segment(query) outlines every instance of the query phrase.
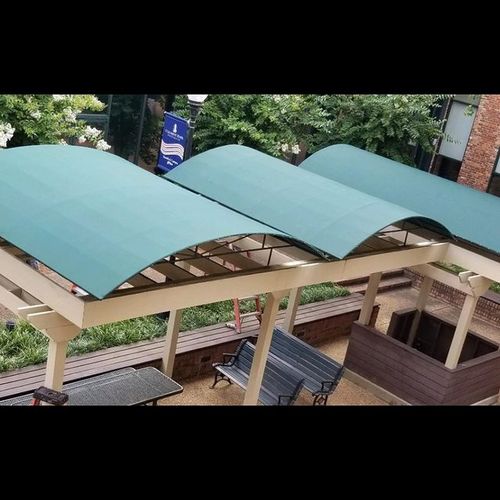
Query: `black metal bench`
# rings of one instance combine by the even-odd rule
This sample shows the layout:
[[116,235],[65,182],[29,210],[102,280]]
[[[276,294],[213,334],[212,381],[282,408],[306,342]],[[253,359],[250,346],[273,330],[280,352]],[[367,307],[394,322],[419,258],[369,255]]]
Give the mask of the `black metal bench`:
[[275,327],[270,348],[270,358],[272,354],[291,367],[300,372],[301,376],[304,377],[304,388],[311,393],[314,398],[313,405],[321,404],[326,405],[329,395],[333,393],[339,382],[344,372],[344,367],[315,348],[296,337],[288,333],[279,327]]
[[[296,371],[272,356],[269,356],[264,373],[260,392],[258,400],[264,405],[292,405],[296,400],[304,384],[304,378]],[[231,354],[224,353],[222,363],[214,363],[213,366],[215,370],[215,378],[212,388],[219,382],[224,380],[230,383],[234,382],[245,390],[247,386],[255,350],[255,346],[246,338],[239,345],[235,353]]]

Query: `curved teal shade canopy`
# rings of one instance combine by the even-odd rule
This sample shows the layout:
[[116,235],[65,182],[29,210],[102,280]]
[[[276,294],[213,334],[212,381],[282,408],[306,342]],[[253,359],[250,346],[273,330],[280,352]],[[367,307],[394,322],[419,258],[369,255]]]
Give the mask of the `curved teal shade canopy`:
[[438,221],[445,225],[455,237],[482,247],[496,253],[500,253],[500,231],[498,226],[500,218],[500,198],[439,177],[349,145],[334,145],[319,151],[312,155],[301,164],[300,168],[309,172],[317,174],[359,191],[388,201]]
[[103,298],[130,277],[162,258],[199,243],[227,236],[259,233],[287,236],[276,230],[230,210],[151,174],[118,156],[89,148],[73,146],[46,145],[14,148],[0,151],[0,236],[23,250],[96,297]]
[[[299,168],[244,146],[224,146],[193,157],[162,178],[156,176],[113,154],[77,146],[47,145],[14,148],[0,151],[0,236],[96,297],[102,299],[132,276],[165,257],[205,241],[244,234],[270,234],[296,242],[327,258],[343,258],[370,236],[388,225],[404,220],[427,226],[449,235],[440,218],[402,203],[397,204],[352,186],[344,179],[329,179],[329,168],[309,160],[310,169]],[[387,182],[397,182],[397,172],[392,172]],[[325,156],[325,165],[333,163]]]
[[448,231],[440,224],[423,216],[417,212],[362,192],[340,183],[300,168],[294,167],[285,162],[244,146],[231,145],[213,149],[198,155],[166,174],[166,178],[289,235],[337,258],[343,258],[369,237],[386,226],[405,220],[428,226],[448,235]]

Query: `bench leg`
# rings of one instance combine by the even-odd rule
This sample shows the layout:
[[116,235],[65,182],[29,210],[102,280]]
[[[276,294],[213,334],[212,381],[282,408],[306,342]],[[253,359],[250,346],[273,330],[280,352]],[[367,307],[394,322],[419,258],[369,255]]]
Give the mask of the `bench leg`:
[[215,376],[214,382],[210,388],[213,389],[216,385],[218,383],[221,381],[225,380],[226,381],[230,383],[228,384],[232,384],[232,381],[225,375],[218,371],[216,371]]
[[326,406],[328,400],[329,394],[318,394],[314,397],[313,406],[320,405]]

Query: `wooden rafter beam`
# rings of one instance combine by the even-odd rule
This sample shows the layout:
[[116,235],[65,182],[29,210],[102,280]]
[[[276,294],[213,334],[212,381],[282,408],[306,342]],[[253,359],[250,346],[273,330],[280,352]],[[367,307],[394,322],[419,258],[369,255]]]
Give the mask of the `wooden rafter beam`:
[[165,262],[158,263],[151,266],[154,270],[164,275],[171,280],[176,281],[180,281],[188,279],[192,279],[196,277],[196,276],[186,270],[179,267],[174,264],[167,261],[163,261]]
[[184,261],[191,266],[192,266],[209,275],[212,274],[218,274],[230,272],[231,270],[224,266],[213,261],[206,257],[198,256],[199,254],[190,249],[186,249],[180,254],[176,254],[175,256]]
[[446,252],[448,243],[437,243],[423,247],[399,249],[388,252],[383,252],[342,261],[310,263],[302,266],[269,270],[265,272],[244,272],[231,274],[218,278],[214,277],[183,284],[167,286],[148,291],[124,294],[99,301],[95,300],[86,302],[81,327],[88,327],[141,316],[153,314],[167,310],[183,309],[189,307],[230,299],[236,296],[246,296],[278,290],[285,290],[318,283],[363,277],[374,272],[380,272],[440,260]]
[[148,278],[140,273],[137,274],[131,278],[127,279],[127,283],[135,287],[156,285],[156,282],[149,278]]
[[259,263],[237,252],[233,252],[228,246],[223,246],[216,242],[210,242],[199,245],[199,251],[208,253],[212,256],[219,256],[221,259],[234,265],[240,269],[257,269],[263,267]]

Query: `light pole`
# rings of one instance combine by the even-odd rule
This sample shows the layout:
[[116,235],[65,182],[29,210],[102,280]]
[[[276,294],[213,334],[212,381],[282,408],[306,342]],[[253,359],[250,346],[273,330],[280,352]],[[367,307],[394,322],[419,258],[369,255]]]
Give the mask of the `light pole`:
[[188,122],[189,127],[188,132],[188,138],[186,147],[185,160],[189,159],[192,155],[193,135],[197,118],[202,106],[208,95],[188,95],[188,102],[190,109],[190,118]]

